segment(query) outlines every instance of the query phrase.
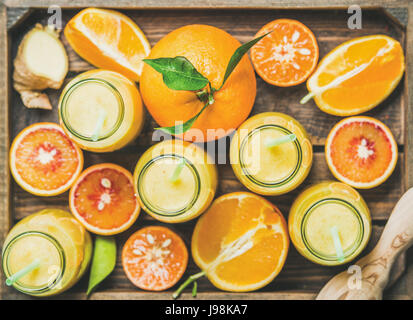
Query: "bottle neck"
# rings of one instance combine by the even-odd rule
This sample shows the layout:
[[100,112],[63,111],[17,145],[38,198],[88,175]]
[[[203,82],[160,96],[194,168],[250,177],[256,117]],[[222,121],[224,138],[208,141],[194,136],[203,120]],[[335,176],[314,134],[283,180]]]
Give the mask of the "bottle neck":
[[260,169],[261,161],[259,158],[262,154],[258,148],[268,148],[262,143],[252,143],[253,139],[255,138],[259,141],[263,142],[259,135],[273,131],[283,135],[289,135],[293,133],[286,128],[275,124],[267,124],[256,128],[247,134],[241,142],[239,150],[239,159],[241,168],[244,175],[253,183],[262,187],[273,188],[281,187],[293,180],[300,168],[302,163],[302,149],[298,139],[289,143],[294,147],[292,152],[296,153],[295,162],[291,167],[291,169],[282,177],[273,181],[264,181],[251,171],[249,169],[250,164],[252,159],[259,162],[259,166],[254,166],[252,167]]
[[[304,213],[301,225],[301,236],[304,244],[309,253],[317,258],[327,262],[341,262],[350,258],[360,247],[363,241],[364,235],[364,225],[362,217],[360,213],[352,204],[345,200],[337,198],[328,198],[317,201]],[[338,256],[336,251],[330,251],[333,246],[334,240],[331,230],[333,226],[339,229],[342,248],[342,257]],[[330,250],[321,247],[319,241],[323,240],[323,247],[328,239],[330,242]],[[339,212],[346,216],[346,219],[340,220],[341,218],[331,215]],[[314,226],[317,226],[317,232],[314,236]],[[323,209],[326,214],[323,214]]]
[[[64,250],[58,241],[53,237],[43,232],[33,231],[29,231],[20,234],[11,239],[3,249],[2,262],[3,271],[6,278],[8,278],[27,265],[28,265],[36,258],[40,260],[40,264],[38,268],[27,275],[19,279],[13,283],[13,287],[24,293],[32,295],[43,294],[55,288],[63,277],[66,265]],[[53,255],[54,260],[50,259]]]
[[116,87],[106,80],[98,78],[87,78],[79,81],[71,85],[65,92],[62,98],[59,111],[62,123],[73,136],[84,141],[93,142],[101,141],[110,137],[118,130],[123,120],[125,111],[124,102],[122,96]]
[[[152,159],[145,164],[140,172],[137,181],[137,188],[138,194],[145,207],[153,213],[157,215],[169,217],[178,216],[184,214],[194,206],[200,195],[200,186],[201,182],[199,173],[197,169],[191,161],[178,154],[163,154]],[[165,168],[165,165],[175,168],[183,159],[185,160],[184,165],[190,174],[193,180],[193,194],[188,195],[188,199],[182,207],[173,209],[163,207],[153,201],[152,197],[146,190],[146,186],[153,183],[153,170],[157,170],[156,167],[160,166]],[[174,183],[168,183],[171,188],[175,188]],[[174,170],[168,170],[169,174]],[[165,175],[164,179],[169,179]],[[163,189],[167,191],[167,188]]]

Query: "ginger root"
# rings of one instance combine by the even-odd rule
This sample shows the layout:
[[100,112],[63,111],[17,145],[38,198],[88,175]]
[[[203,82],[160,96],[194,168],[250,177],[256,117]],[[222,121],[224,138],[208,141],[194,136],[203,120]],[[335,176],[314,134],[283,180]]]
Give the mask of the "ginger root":
[[64,47],[62,43],[59,39],[59,31],[56,31],[53,27],[36,24],[36,26],[25,35],[19,46],[17,55],[14,61],[14,74],[13,72],[14,87],[20,94],[24,105],[29,108],[53,109],[47,94],[40,92],[47,88],[59,89],[62,85],[65,77],[68,71],[68,58]]

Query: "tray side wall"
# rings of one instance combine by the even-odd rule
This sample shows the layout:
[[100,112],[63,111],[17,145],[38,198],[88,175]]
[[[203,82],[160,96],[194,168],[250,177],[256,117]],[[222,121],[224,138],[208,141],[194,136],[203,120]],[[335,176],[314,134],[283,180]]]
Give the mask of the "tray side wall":
[[[11,224],[10,199],[10,180],[8,166],[9,130],[9,124],[8,107],[9,103],[8,98],[8,93],[9,89],[8,84],[8,74],[9,70],[8,66],[8,54],[9,50],[7,36],[7,7],[0,3],[0,85],[0,240],[2,244]],[[0,300],[3,299],[4,283],[1,276],[0,293]]]
[[[406,159],[405,164],[406,186],[405,184],[406,189],[413,187],[413,2],[410,2],[408,9],[407,37],[406,44],[407,55],[406,74],[407,79],[406,82],[407,100],[408,98],[405,115],[405,131],[406,129],[405,138],[405,155]],[[413,247],[407,253],[407,267],[406,284],[407,292],[410,298],[413,299]]]
[[256,0],[252,1],[244,0],[212,0],[208,1],[202,0],[121,0],[109,2],[105,0],[12,0],[4,0],[6,5],[12,7],[47,7],[51,5],[57,5],[68,8],[96,6],[103,7],[132,8],[225,8],[293,8],[316,8],[327,7],[331,8],[338,7],[344,7],[352,5],[361,5],[367,7],[378,7],[382,6],[393,7],[397,7],[406,6],[409,2],[409,0],[315,0]]
[[406,129],[405,138],[405,154],[406,160],[405,165],[406,169],[405,173],[406,177],[406,189],[412,187],[413,187],[413,3],[410,3],[408,10],[409,19],[407,28],[406,53],[407,60],[406,67],[406,75],[407,79],[405,83],[406,87],[407,95],[408,100],[405,115],[405,131]]

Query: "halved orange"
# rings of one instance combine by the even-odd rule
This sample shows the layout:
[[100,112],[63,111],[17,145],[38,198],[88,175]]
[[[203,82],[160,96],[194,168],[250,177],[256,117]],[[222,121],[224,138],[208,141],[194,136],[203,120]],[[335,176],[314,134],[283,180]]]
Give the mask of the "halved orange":
[[11,172],[16,182],[26,191],[39,196],[52,196],[60,194],[69,189],[79,175],[83,167],[83,154],[79,147],[69,139],[60,126],[54,123],[43,122],[34,124],[21,131],[13,141],[10,151],[10,166]]
[[255,69],[262,79],[270,84],[282,87],[294,86],[303,82],[310,76],[316,67],[319,55],[319,51],[316,39],[311,30],[299,21],[288,19],[278,19],[267,24],[259,30],[255,37],[259,37],[269,32],[272,32],[251,48],[251,58]]
[[142,229],[133,234],[124,245],[122,253],[122,260],[123,268],[127,276],[133,284],[140,288],[145,290],[160,291],[168,289],[177,283],[184,273],[186,269],[188,260],[188,252],[184,242],[176,233],[167,228],[159,226],[150,226]]
[[405,67],[403,50],[399,42],[392,38],[384,35],[371,35],[350,40],[340,45],[325,56],[314,73],[307,82],[307,88],[311,93],[301,100],[303,104],[313,96],[318,107],[324,112],[335,115],[342,116],[356,115],[367,111],[373,108],[383,101],[396,87],[402,77]]
[[370,117],[358,116],[344,119],[334,126],[328,136],[326,143],[325,151],[327,163],[334,176],[341,181],[350,185],[356,188],[372,188],[384,182],[393,172],[397,162],[398,154],[397,144],[389,128],[378,120]]
[[110,235],[117,234],[126,230],[135,222],[140,212],[140,207],[134,192],[132,174],[124,168],[115,164],[107,163],[92,166],[82,172],[70,191],[69,200],[70,209],[74,216],[82,223],[85,228],[91,232],[102,235]]
[[111,10],[92,8],[88,8],[81,11],[68,22],[64,30],[64,34],[69,43],[76,52],[83,58],[97,67],[116,71],[135,81],[139,81],[143,66],[142,60],[151,52],[150,44],[141,30],[130,18],[118,12]]
[[217,287],[223,290],[241,292],[256,290],[270,283],[280,272],[285,262],[289,246],[289,241],[287,227],[284,217],[274,205],[260,196],[247,192],[237,192],[224,195],[216,199],[208,210],[201,216],[195,227],[192,239],[192,255],[197,265],[203,270],[210,281]]

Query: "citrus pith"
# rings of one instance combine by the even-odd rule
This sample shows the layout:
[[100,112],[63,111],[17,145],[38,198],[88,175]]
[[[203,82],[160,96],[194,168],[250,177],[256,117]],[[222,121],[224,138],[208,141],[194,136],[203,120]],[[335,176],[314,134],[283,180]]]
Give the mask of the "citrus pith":
[[111,10],[92,8],[88,8],[81,11],[68,22],[64,30],[65,37],[76,52],[83,58],[97,67],[119,72],[130,79],[135,81],[139,81],[143,65],[142,60],[150,53],[150,45],[142,31],[130,18],[118,12]]
[[399,42],[390,37],[383,35],[371,35],[350,40],[340,45],[324,57],[313,74],[308,80],[307,87],[319,108],[327,113],[339,116],[346,116],[360,114],[373,108],[383,101],[395,88],[401,79],[405,68],[403,49]]
[[201,217],[195,227],[192,239],[192,255],[197,265],[203,270],[210,281],[217,287],[223,290],[238,292],[244,292],[258,289],[266,285],[276,277],[284,265],[288,252],[289,242],[287,226],[283,216],[276,207],[264,198],[248,192],[236,192],[224,195],[216,199],[211,206]]

